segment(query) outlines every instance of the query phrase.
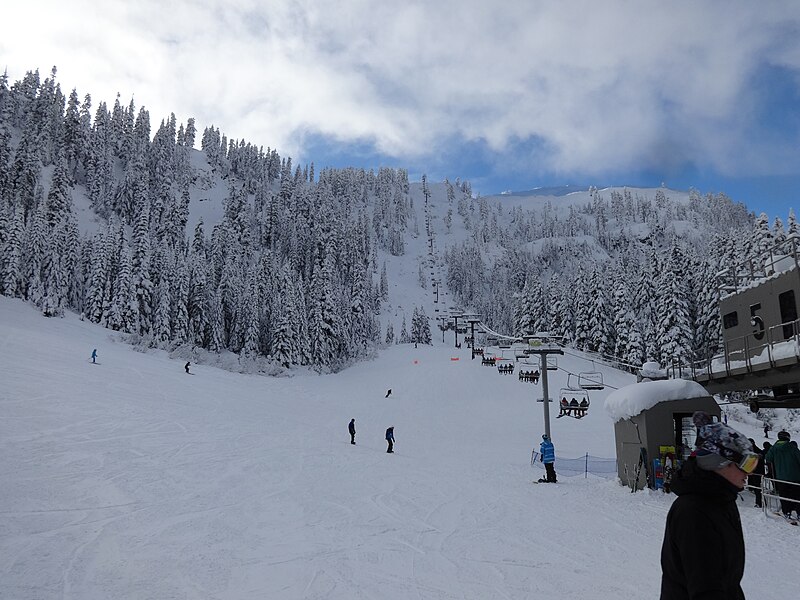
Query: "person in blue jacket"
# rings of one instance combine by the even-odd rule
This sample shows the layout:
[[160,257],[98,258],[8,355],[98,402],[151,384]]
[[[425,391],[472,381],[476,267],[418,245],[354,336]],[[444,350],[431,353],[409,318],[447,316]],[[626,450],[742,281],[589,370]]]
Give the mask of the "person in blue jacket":
[[394,426],[387,428],[385,438],[388,444],[387,453],[393,453],[394,437],[394,432],[393,434]]
[[96,363],[97,351],[96,349],[93,349],[93,351],[91,355],[92,362],[95,363]]
[[557,483],[556,473],[554,468],[555,454],[554,446],[547,434],[543,434],[540,446],[540,460],[544,463],[546,471],[546,478],[538,480],[541,482]]

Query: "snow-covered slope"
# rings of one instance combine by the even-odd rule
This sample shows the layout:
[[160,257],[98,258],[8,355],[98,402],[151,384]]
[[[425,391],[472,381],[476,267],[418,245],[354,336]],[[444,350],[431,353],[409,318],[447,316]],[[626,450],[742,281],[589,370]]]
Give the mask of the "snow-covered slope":
[[[658,597],[659,555],[665,516],[673,497],[651,492],[632,494],[612,480],[561,476],[558,485],[533,485],[543,471],[528,464],[542,431],[542,405],[534,401],[541,389],[470,361],[467,348],[394,346],[375,359],[334,375],[273,378],[239,375],[198,365],[191,377],[162,351],[141,353],[115,340],[113,333],[72,316],[49,320],[18,300],[0,298],[0,482],[0,598],[26,599],[263,598],[455,598],[642,599]],[[743,586],[748,598],[791,599],[800,585],[798,529],[764,516],[746,495],[740,506],[747,548],[747,566]],[[592,408],[585,420],[554,419],[553,434],[558,456],[613,455],[613,427],[601,404],[608,390],[592,393]],[[387,456],[382,434],[389,425],[396,427],[396,454]],[[570,371],[587,370],[590,362],[566,355],[559,366]],[[630,376],[604,369],[606,382],[617,387],[632,381]],[[347,422],[356,418],[357,446],[349,445]],[[550,384],[554,390],[565,383],[565,371],[557,371]],[[93,347],[98,349],[99,366],[88,360]]]

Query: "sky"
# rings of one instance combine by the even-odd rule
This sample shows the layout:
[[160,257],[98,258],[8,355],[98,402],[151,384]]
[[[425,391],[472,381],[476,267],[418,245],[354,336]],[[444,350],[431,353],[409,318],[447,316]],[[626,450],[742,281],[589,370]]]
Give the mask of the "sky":
[[726,193],[755,211],[785,217],[800,187],[800,4],[794,0],[675,2],[649,0],[569,1],[508,0],[499,12],[490,3],[466,0],[388,2],[369,0],[172,0],[106,1],[31,0],[5,6],[0,47],[0,68],[6,67],[12,82],[37,67],[44,77],[55,64],[62,86],[113,104],[116,94],[149,110],[154,125],[173,111],[181,122],[194,116],[200,129],[213,123],[230,137],[277,149],[298,164],[314,162],[317,169],[325,166],[404,167],[417,181],[424,172],[430,180],[466,178],[481,195],[559,185],[641,185]]

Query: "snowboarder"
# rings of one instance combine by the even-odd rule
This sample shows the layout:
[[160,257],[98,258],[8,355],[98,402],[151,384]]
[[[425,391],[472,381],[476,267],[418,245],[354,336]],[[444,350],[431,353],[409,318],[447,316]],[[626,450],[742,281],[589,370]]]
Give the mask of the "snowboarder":
[[392,392],[392,389],[390,387],[387,392],[385,396],[385,398],[391,397],[390,396]]
[[185,371],[187,374],[191,374],[189,370],[190,364],[190,362],[187,362],[185,365]]
[[387,453],[393,453],[394,437],[394,432],[393,434],[394,426],[387,428],[385,438],[388,444]]
[[350,422],[348,428],[351,438],[351,444],[355,446],[355,436],[356,432],[355,425],[355,419],[353,418]]
[[678,497],[673,503],[667,516],[661,555],[662,578],[661,583],[661,599],[710,597],[732,599],[745,599],[740,585],[745,565],[745,549],[739,513],[736,504],[738,494],[745,486],[748,474],[754,470],[760,458],[744,435],[720,422],[713,422],[707,413],[699,411],[694,413],[693,420],[697,428],[696,448],[673,479],[671,489]]
[[91,355],[92,363],[96,363],[97,351],[97,349],[93,349],[93,351]]
[[554,445],[547,434],[543,434],[540,446],[540,459],[544,464],[546,471],[546,478],[540,479],[538,482],[557,483],[556,473],[554,467],[555,456]]

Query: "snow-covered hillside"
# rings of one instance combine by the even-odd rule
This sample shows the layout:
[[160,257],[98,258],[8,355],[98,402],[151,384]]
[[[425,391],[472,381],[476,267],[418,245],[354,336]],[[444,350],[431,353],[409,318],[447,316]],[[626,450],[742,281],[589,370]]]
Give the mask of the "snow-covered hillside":
[[[451,598],[646,599],[657,597],[660,577],[659,556],[665,517],[673,497],[654,492],[631,493],[614,481],[561,475],[557,485],[533,485],[543,471],[528,464],[543,428],[540,389],[469,360],[469,352],[438,343],[431,347],[395,346],[338,374],[272,378],[242,375],[195,365],[193,377],[162,351],[138,352],[115,339],[118,335],[67,313],[63,319],[44,319],[35,308],[19,300],[0,298],[0,455],[0,598],[15,600],[185,598],[209,599],[320,598],[447,599]],[[748,553],[743,588],[749,598],[784,600],[795,596],[800,584],[798,530],[753,508],[751,496],[739,503]],[[559,458],[613,454],[613,426],[601,405],[610,388],[592,394],[592,407],[586,419],[553,419],[553,436]],[[567,354],[559,365],[572,372],[588,369],[590,362]],[[631,376],[599,367],[612,387],[630,383]],[[395,426],[396,454],[387,456],[383,436],[387,426]],[[346,423],[356,418],[357,446],[350,446]],[[565,371],[557,371],[550,382],[554,390],[565,383]],[[98,349],[98,366],[88,360],[93,347]]]

